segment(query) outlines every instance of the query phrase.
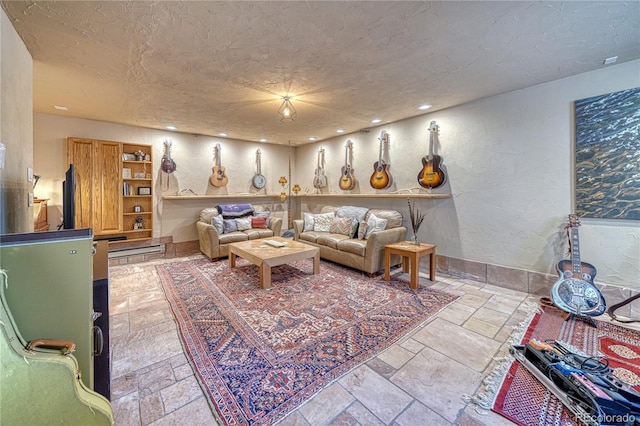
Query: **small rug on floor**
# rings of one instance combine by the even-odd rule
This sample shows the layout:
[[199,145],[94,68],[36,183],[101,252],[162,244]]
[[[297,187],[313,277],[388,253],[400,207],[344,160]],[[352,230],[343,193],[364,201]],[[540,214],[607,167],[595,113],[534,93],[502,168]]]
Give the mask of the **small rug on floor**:
[[259,289],[259,269],[243,259],[237,259],[236,268],[230,269],[227,261],[212,262],[205,258],[158,265],[157,269],[163,289],[176,319],[185,350],[210,403],[221,421],[230,425],[268,425],[276,422],[340,376],[383,351],[458,297],[438,290],[421,287],[415,292],[408,285],[393,278],[388,283],[380,276],[370,278],[360,272],[321,260],[319,274],[313,275],[313,262],[309,259],[273,268],[271,289]]
[[[553,307],[544,307],[544,310],[538,311],[524,324],[513,344],[525,344],[532,339],[543,340],[559,340],[569,343],[587,354],[607,357],[615,376],[640,391],[640,332],[603,321],[595,321],[596,327],[581,319],[571,318],[565,321],[560,310]],[[520,425],[531,426],[561,425],[566,426],[581,424],[569,410],[528,371],[510,356],[485,381],[485,391],[473,398],[478,405],[496,412]]]

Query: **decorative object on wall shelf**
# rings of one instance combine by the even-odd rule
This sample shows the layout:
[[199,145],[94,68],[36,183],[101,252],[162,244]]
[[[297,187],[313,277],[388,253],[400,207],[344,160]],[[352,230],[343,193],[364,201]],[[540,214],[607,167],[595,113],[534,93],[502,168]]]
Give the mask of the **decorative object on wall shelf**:
[[139,205],[135,205],[134,208],[134,213],[141,213],[142,211],[142,207]]
[[341,170],[341,178],[339,184],[340,190],[353,190],[356,186],[357,182],[355,177],[354,170],[351,164],[352,150],[352,144],[351,140],[348,140],[345,146],[345,163]]
[[416,245],[420,245],[417,235],[420,227],[424,219],[425,215],[419,209],[415,208],[415,205],[407,198],[409,209],[409,213],[413,234],[410,241],[411,243]]
[[135,173],[133,177],[136,179],[145,179],[146,177],[146,173],[142,172],[142,173],[137,172],[139,173]]
[[129,179],[132,177],[131,170],[130,168],[123,168],[122,171],[122,175],[124,179]]
[[151,187],[138,187],[138,195],[151,195]]
[[133,230],[143,230],[144,228],[143,224],[143,220],[142,216],[138,216],[137,218],[136,216],[135,222],[133,228]]
[[122,156],[122,160],[125,161],[135,161],[136,159],[135,155],[131,153],[123,153]]

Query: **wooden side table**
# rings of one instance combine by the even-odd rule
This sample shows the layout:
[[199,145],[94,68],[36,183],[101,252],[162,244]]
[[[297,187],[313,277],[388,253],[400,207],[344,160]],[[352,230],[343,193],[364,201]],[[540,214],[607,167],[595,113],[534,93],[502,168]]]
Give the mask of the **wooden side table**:
[[406,273],[410,271],[411,275],[410,280],[410,285],[412,289],[418,289],[419,258],[428,254],[430,257],[430,280],[435,282],[436,256],[436,245],[422,243],[418,246],[407,241],[391,244],[385,246],[385,271],[384,280],[390,281],[390,258],[392,254],[396,254],[402,256],[403,260],[402,271]]

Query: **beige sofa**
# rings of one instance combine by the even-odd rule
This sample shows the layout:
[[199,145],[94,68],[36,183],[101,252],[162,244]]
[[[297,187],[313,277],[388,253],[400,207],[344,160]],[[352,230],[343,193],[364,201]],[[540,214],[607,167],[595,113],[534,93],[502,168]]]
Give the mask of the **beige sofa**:
[[[219,216],[219,211],[215,208],[206,208],[201,211],[199,219],[196,224],[199,240],[200,251],[212,260],[228,256],[228,244],[234,242],[243,241],[251,239],[268,238],[281,235],[282,219],[271,215],[267,220],[267,228],[252,228],[245,230],[220,234],[212,224],[212,220],[214,216]],[[254,206],[256,213],[263,212],[262,206]]]
[[[384,249],[385,245],[406,240],[407,228],[403,226],[402,214],[396,210],[376,209],[364,209],[364,222],[368,221],[373,213],[376,217],[387,221],[385,228],[371,233],[366,239],[361,239],[340,233],[309,230],[305,230],[305,219],[298,219],[293,221],[294,229],[294,239],[320,248],[320,257],[334,262],[360,270],[371,275],[384,269]],[[324,206],[319,213],[324,214],[332,212],[339,215],[345,216],[344,208],[359,209],[363,208]],[[393,255],[391,259],[391,266],[401,263],[401,257]]]

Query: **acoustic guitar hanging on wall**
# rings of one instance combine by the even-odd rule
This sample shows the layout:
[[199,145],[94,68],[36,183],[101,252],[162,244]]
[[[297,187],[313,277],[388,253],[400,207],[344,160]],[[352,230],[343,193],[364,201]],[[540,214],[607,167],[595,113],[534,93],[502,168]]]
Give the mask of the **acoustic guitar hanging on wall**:
[[354,170],[350,162],[350,158],[352,157],[352,144],[351,140],[348,140],[345,146],[345,163],[341,170],[341,178],[339,184],[340,189],[345,190],[353,190],[356,186],[357,182],[355,177]]
[[375,189],[386,189],[392,185],[392,177],[389,171],[390,165],[384,161],[382,157],[383,147],[384,144],[389,142],[389,134],[384,130],[382,130],[379,140],[379,158],[374,164],[374,171],[370,179],[370,185]]
[[212,169],[212,174],[209,179],[211,184],[216,187],[222,187],[226,186],[228,182],[228,178],[225,172],[226,168],[221,164],[221,147],[218,142],[214,147],[215,165]]
[[324,149],[320,148],[317,155],[317,169],[316,167],[313,183],[314,188],[319,189],[323,188],[327,186],[327,178],[324,171]]
[[435,135],[439,132],[435,120],[430,123],[429,151],[428,156],[423,157],[422,160],[423,168],[419,173],[417,178],[420,185],[424,188],[432,189],[440,186],[444,184],[446,180],[446,176],[444,172],[441,168],[442,158],[438,155],[434,155],[433,151],[434,139]]

